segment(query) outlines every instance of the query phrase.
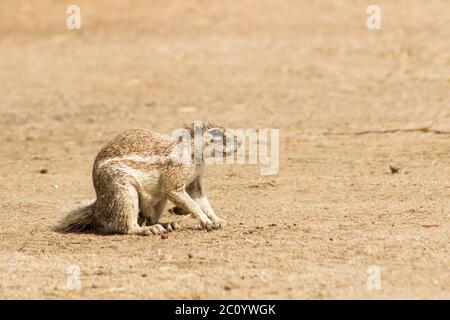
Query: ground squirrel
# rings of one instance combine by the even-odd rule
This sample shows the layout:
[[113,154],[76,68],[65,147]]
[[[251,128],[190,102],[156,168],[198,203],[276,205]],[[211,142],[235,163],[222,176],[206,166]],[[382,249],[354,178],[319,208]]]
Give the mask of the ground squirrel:
[[55,229],[61,232],[74,232],[88,230],[109,233],[148,235],[169,232],[177,228],[175,223],[158,224],[160,217],[168,199],[175,204],[177,211],[186,211],[199,221],[202,228],[209,230],[222,228],[226,223],[216,215],[202,189],[202,176],[205,157],[222,157],[233,154],[240,146],[241,141],[235,136],[227,137],[225,128],[218,124],[196,121],[182,130],[178,130],[177,135],[169,136],[153,132],[147,129],[130,129],[117,136],[100,150],[95,160],[93,168],[93,182],[97,197],[96,201],[90,205],[70,212]]

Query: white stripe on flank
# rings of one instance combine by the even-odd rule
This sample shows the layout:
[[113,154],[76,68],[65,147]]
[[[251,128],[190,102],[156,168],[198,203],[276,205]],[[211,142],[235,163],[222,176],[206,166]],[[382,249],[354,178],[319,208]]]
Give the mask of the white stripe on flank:
[[190,147],[181,144],[177,144],[171,148],[169,155],[163,156],[156,155],[154,156],[127,155],[127,156],[111,158],[100,161],[98,165],[99,168],[112,162],[121,161],[130,161],[147,164],[160,164],[167,163],[169,160],[177,164],[192,164],[191,151]]
[[117,157],[103,160],[97,165],[99,168],[103,166],[107,165],[113,162],[120,161],[130,161],[147,164],[161,164],[168,161],[170,157],[166,156],[147,156],[145,157],[137,155],[129,155],[131,156]]

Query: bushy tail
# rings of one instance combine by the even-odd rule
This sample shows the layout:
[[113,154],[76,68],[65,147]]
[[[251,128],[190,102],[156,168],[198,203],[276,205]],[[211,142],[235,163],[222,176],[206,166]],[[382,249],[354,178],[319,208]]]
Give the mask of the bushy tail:
[[72,211],[61,221],[59,223],[55,228],[56,231],[61,232],[79,232],[94,229],[94,216],[95,202],[89,205],[79,208]]

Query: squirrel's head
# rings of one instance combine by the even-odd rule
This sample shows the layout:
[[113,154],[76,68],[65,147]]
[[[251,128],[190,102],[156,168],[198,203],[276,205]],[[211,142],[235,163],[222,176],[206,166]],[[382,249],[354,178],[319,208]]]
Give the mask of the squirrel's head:
[[217,157],[225,157],[230,155],[237,151],[241,144],[241,139],[231,131],[226,129],[221,124],[210,122],[205,123],[201,121],[195,121],[186,127],[189,133],[192,143],[194,153],[197,153],[196,156],[200,155],[204,158]]

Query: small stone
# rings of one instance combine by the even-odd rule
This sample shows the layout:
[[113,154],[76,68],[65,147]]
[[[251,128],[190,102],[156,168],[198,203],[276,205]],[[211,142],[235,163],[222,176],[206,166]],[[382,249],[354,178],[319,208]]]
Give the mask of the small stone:
[[188,256],[189,259],[192,259],[193,258],[193,254],[191,253],[189,253]]
[[47,174],[48,173],[48,169],[44,169],[46,168],[42,169],[39,171],[41,174]]
[[391,174],[398,174],[400,170],[400,168],[393,164],[390,164],[389,167]]
[[161,234],[161,239],[168,239],[169,237],[170,236],[166,233],[162,233],[164,234]]

